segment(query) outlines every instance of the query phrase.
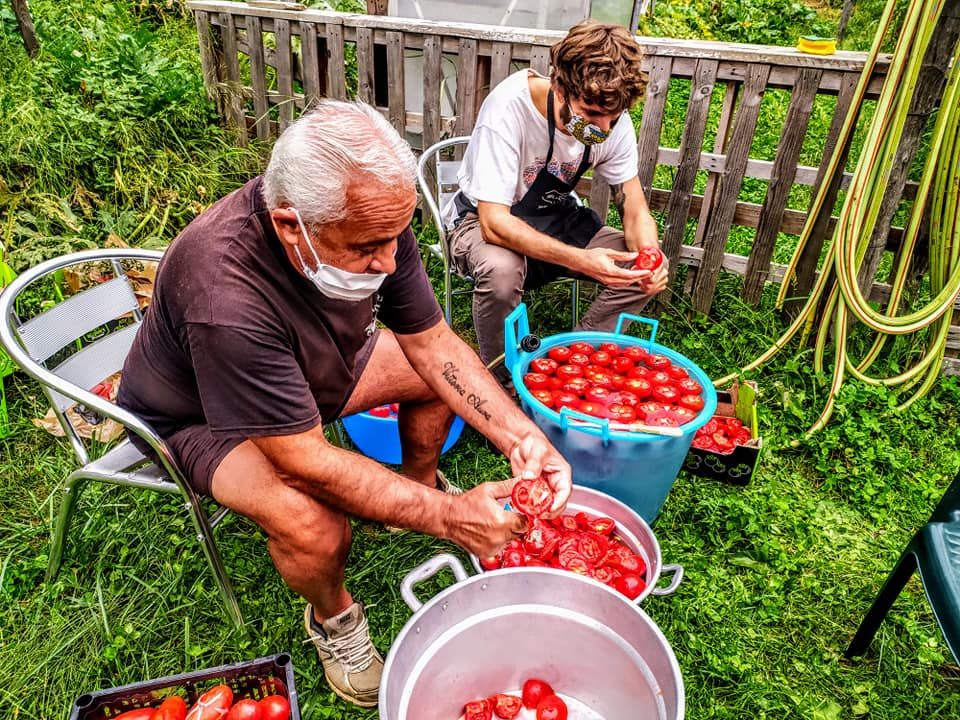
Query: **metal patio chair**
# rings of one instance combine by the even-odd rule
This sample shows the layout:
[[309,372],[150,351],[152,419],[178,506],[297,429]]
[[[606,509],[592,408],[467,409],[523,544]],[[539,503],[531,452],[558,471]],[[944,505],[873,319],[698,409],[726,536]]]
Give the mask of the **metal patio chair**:
[[[80,464],[64,483],[63,496],[55,523],[47,573],[48,583],[59,573],[72,516],[80,493],[89,480],[174,494],[181,498],[214,576],[229,617],[238,626],[244,625],[241,612],[212,533],[214,528],[230,510],[220,506],[209,516],[201,503],[202,498],[193,491],[164,442],[143,420],[88,390],[121,369],[143,316],[127,273],[134,266],[160,261],[162,252],[133,249],[103,249],[73,253],[42,263],[18,276],[0,296],[0,343],[19,368],[40,382]],[[113,419],[144,440],[160,457],[159,465],[147,459],[125,438],[97,459],[91,459],[88,446],[64,413],[77,403],[105,418]],[[65,268],[92,264],[109,269],[109,278],[65,298],[58,280]],[[40,313],[27,317],[20,315],[26,306],[36,306],[45,301]]]
[[921,581],[932,610],[955,661],[960,662],[960,473],[950,485],[928,521],[913,537],[873,602],[845,653],[846,658],[860,656],[866,651],[885,616],[915,570],[919,570]]
[[[453,279],[454,269],[450,260],[448,241],[448,230],[444,225],[440,211],[459,190],[458,173],[461,162],[459,158],[470,139],[468,135],[441,140],[423,151],[418,161],[417,176],[421,193],[431,213],[439,238],[438,243],[429,246],[430,253],[440,259],[443,265],[444,291],[444,312],[447,323],[451,324],[453,295],[471,294],[472,288],[453,289]],[[579,280],[571,278],[561,278],[559,282],[571,282],[571,299],[572,325],[576,326],[579,319]],[[472,285],[472,277],[461,276],[462,280]]]

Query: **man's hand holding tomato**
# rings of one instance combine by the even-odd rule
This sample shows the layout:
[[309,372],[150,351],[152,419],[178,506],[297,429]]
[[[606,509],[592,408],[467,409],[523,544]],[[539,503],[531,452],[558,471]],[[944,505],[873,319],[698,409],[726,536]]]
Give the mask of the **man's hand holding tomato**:
[[518,440],[511,449],[508,456],[514,473],[519,479],[531,480],[542,477],[550,486],[554,493],[554,502],[545,517],[552,518],[561,514],[565,508],[572,489],[572,472],[568,463],[540,432],[526,434]]

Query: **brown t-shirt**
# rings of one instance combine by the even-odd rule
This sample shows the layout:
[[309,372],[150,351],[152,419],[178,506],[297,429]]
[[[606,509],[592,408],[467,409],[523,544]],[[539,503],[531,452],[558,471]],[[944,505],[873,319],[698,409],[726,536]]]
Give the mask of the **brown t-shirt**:
[[160,262],[152,301],[125,363],[118,402],[140,416],[165,438],[190,425],[208,425],[214,436],[267,436],[300,433],[338,415],[353,384],[355,357],[374,330],[377,318],[397,334],[417,333],[433,326],[443,318],[422,264],[415,239],[409,228],[400,236],[396,257],[397,269],[371,298],[354,303],[326,297],[290,263],[273,228],[261,194],[261,178],[256,178],[219,201],[195,219],[174,241]]

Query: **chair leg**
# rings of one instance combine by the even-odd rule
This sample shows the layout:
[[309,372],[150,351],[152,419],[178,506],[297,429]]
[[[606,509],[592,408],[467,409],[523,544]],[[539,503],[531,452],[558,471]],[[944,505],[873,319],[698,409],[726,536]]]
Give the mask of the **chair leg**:
[[53,530],[50,553],[46,575],[46,582],[50,583],[55,580],[61,567],[69,528],[77,500],[88,478],[72,474],[66,479],[63,491],[63,496]]
[[862,655],[866,651],[887,613],[907,582],[917,569],[917,559],[914,546],[917,539],[914,539],[903,553],[873,602],[844,654],[848,659]]
[[580,280],[574,279],[571,285],[572,287],[571,292],[572,328],[576,328],[579,323],[579,312]]
[[448,326],[452,326],[452,281],[450,267],[445,263],[444,274],[444,308],[445,318]]
[[198,533],[197,538],[200,543],[212,571],[228,615],[235,626],[242,629],[244,625],[242,614],[231,583],[227,574],[220,554],[213,537],[212,530],[202,509],[199,505],[199,501],[188,500],[186,504],[193,520]]

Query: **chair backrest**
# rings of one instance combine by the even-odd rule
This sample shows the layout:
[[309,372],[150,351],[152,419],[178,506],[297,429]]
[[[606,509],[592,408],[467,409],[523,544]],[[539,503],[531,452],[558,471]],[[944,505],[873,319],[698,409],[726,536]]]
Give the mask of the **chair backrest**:
[[461,136],[439,141],[422,152],[417,165],[417,177],[421,193],[430,211],[439,236],[444,262],[449,258],[448,253],[446,231],[442,218],[441,211],[455,194],[459,191],[458,174],[461,163],[462,152],[470,140],[470,136]]
[[[162,443],[150,428],[135,416],[88,390],[121,369],[142,318],[138,301],[127,272],[160,260],[162,252],[136,249],[104,249],[79,252],[49,260],[22,273],[0,295],[0,343],[14,362],[25,372],[40,382],[62,427],[81,463],[89,462],[86,445],[65,412],[76,403],[120,423],[143,437],[151,446],[158,447]],[[94,270],[89,286],[69,295],[64,295],[63,270],[79,266]]]

